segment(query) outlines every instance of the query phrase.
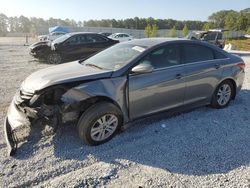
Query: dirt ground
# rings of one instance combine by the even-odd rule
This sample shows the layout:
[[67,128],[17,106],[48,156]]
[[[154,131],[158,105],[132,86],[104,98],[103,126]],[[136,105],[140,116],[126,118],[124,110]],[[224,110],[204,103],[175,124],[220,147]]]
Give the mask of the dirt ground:
[[[0,131],[0,187],[104,187],[192,187],[245,187],[250,188],[250,70],[250,57],[243,57],[247,65],[244,87],[233,102],[225,109],[217,110],[206,107],[200,108],[190,112],[170,117],[154,117],[132,123],[126,130],[107,143],[96,147],[83,145],[77,135],[75,125],[71,124],[63,125],[55,135],[42,134],[44,126],[34,128],[38,133],[32,133],[28,138],[21,140],[16,155],[12,157],[7,157],[2,127]],[[3,125],[8,106],[24,78],[36,70],[50,66],[36,61],[28,54],[28,48],[25,44],[25,38],[0,38],[0,125]],[[30,38],[29,43],[35,40]]]

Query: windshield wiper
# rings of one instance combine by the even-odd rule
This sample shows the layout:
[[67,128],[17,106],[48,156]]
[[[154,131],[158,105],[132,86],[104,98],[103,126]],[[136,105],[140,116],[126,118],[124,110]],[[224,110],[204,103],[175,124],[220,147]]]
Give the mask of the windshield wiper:
[[103,69],[103,68],[98,66],[94,64],[92,64],[88,63],[83,65],[88,66],[94,67],[99,69]]

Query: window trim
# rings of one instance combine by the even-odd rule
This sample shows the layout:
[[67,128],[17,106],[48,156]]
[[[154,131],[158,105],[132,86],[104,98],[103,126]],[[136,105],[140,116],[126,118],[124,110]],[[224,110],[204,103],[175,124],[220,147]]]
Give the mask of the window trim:
[[[183,43],[182,45],[181,43],[181,50],[182,54],[181,52],[182,60],[182,64],[191,64],[196,63],[209,61],[216,60],[231,59],[225,55],[223,53],[221,54],[225,56],[225,58],[215,58],[215,49],[212,48],[208,46],[200,44],[187,43]],[[186,63],[184,62],[185,58],[185,54],[184,45],[192,45],[201,46],[208,49],[212,52],[213,56],[213,58],[214,59],[210,60],[194,61],[190,63]],[[222,52],[217,52],[220,53]]]
[[[225,55],[225,58],[221,58],[217,59],[207,60],[198,61],[190,63],[185,63],[183,62],[184,58],[184,54],[183,44],[181,44],[175,43],[177,44],[173,44],[174,45],[178,45],[180,49],[181,60],[181,64],[177,65],[155,69],[151,72],[151,73],[159,71],[163,71],[169,69],[175,68],[188,66],[191,65],[200,64],[205,62],[209,62],[223,60],[229,60],[230,58]],[[145,55],[141,58],[132,66],[131,67],[129,71],[128,70],[128,75],[131,76],[135,76],[139,74],[133,74],[131,71],[132,69],[140,63],[142,59],[146,57],[148,54],[158,50],[165,46],[160,46],[160,47],[155,49],[151,51],[147,54]],[[214,58],[215,58],[214,49],[204,45],[199,44],[193,44],[195,45],[203,46],[210,49],[212,51]],[[186,44],[192,44],[194,43],[183,43]],[[149,73],[143,73],[146,74],[151,74]],[[172,45],[172,44],[166,44],[168,45]],[[223,52],[222,54],[224,55]]]
[[[160,46],[157,48],[152,50],[148,53],[142,57],[132,66],[131,65],[129,72],[128,70],[128,75],[132,75],[134,74],[130,71],[136,66],[139,65],[140,62],[147,56],[151,53],[152,53],[161,49],[162,48],[163,48],[169,45],[174,45],[178,46],[180,55],[181,56],[180,60],[180,64],[178,65],[176,65],[165,67],[154,69],[152,72],[158,71],[166,69],[170,69],[171,68],[180,66],[184,65],[183,62],[182,48],[181,44],[175,43],[170,43],[172,44],[167,44]],[[147,74],[149,73],[144,73]]]

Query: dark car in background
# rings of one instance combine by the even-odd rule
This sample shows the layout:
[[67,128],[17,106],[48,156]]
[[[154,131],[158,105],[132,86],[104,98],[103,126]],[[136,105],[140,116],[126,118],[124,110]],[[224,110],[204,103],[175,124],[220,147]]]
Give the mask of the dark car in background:
[[78,32],[76,33],[69,33],[62,36],[58,38],[52,42],[39,42],[34,44],[30,46],[30,53],[33,57],[46,60],[49,64],[58,64],[62,62],[68,61],[72,61],[80,59],[85,58],[98,52],[119,42],[106,37],[102,35],[95,33]]
[[217,46],[222,49],[223,49],[225,45],[224,34],[223,34],[225,30],[215,29],[207,31],[201,31],[193,32],[190,34],[189,34],[188,38],[194,40],[199,40],[208,42]]
[[100,32],[97,34],[101,34],[107,37],[113,34],[109,32]]
[[141,39],[120,43],[84,60],[53,66],[34,73],[25,79],[10,105],[4,127],[6,139],[11,155],[17,147],[14,134],[18,127],[29,125],[39,119],[46,119],[52,127],[60,126],[60,122],[77,121],[77,129],[81,140],[90,145],[96,145],[101,144],[111,139],[124,123],[159,112],[169,110],[177,110],[205,105],[210,105],[215,108],[224,108],[235,98],[243,83],[245,64],[240,57],[230,54],[211,44],[195,40],[171,39]]

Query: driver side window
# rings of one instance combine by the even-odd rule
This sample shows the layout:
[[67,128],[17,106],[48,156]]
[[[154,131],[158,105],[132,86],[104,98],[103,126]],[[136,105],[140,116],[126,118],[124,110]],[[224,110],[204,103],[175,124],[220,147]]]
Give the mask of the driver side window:
[[152,65],[154,69],[155,70],[168,67],[174,66],[176,65],[180,65],[181,63],[180,47],[177,45],[167,45],[163,47],[161,47],[153,51],[143,58],[140,62],[141,63],[146,64],[144,63]]
[[67,40],[66,43],[68,45],[75,45],[79,43],[78,36],[73,36]]

